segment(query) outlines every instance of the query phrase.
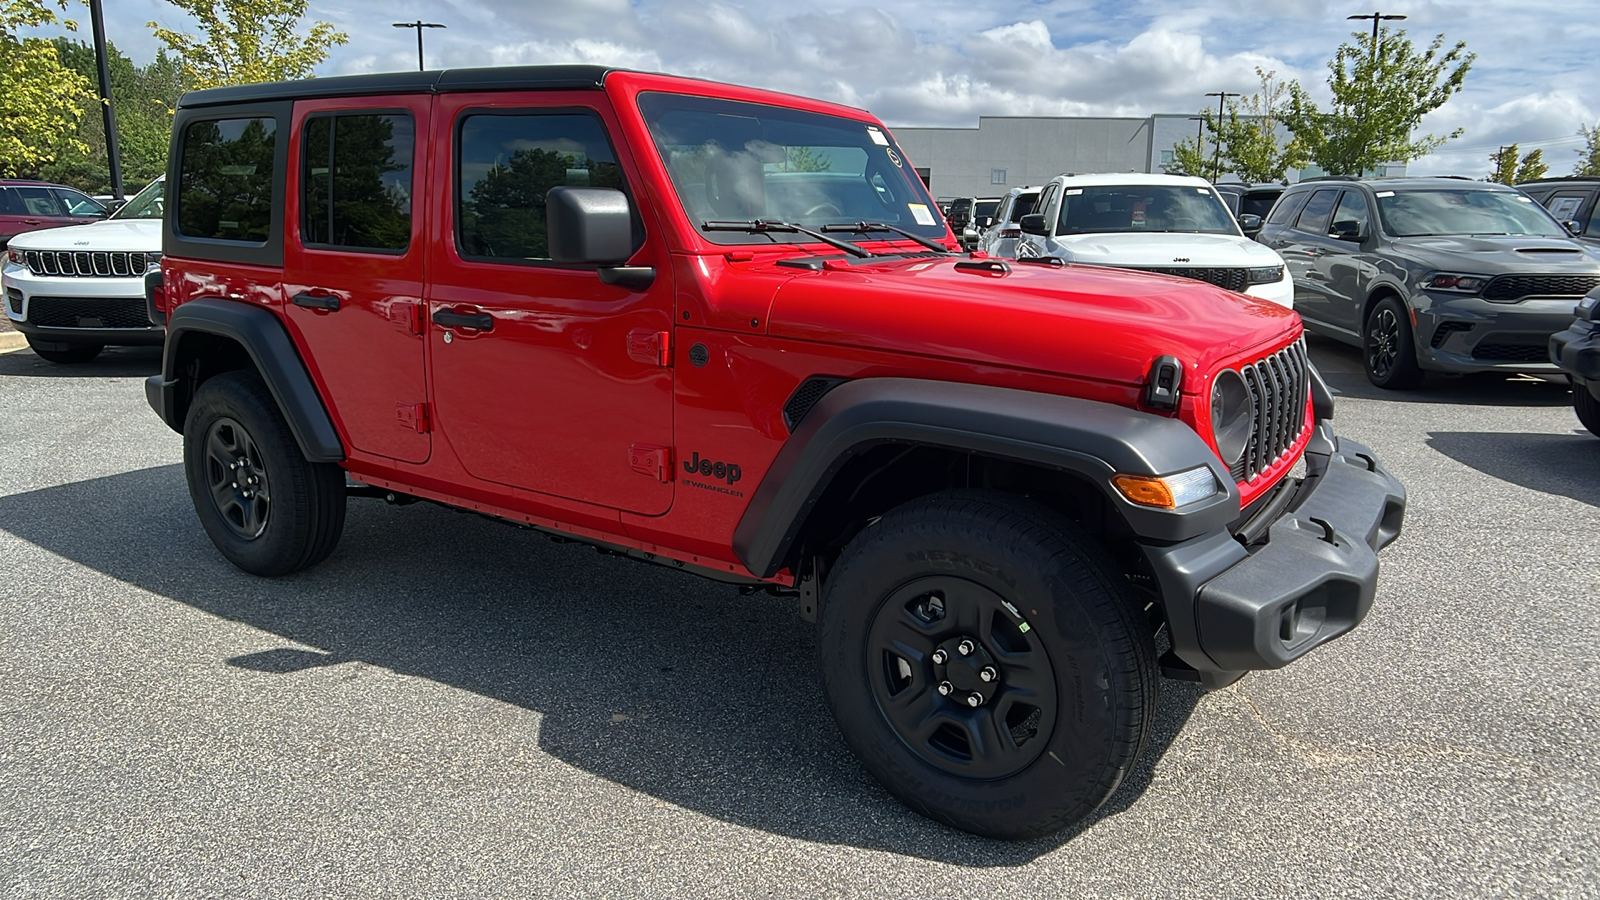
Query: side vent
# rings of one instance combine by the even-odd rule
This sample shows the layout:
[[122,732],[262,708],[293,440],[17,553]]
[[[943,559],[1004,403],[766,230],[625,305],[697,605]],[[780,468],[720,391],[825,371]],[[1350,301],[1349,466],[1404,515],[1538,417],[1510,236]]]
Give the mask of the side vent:
[[1176,411],[1179,405],[1183,366],[1174,356],[1164,355],[1155,360],[1147,376],[1145,402],[1148,407],[1159,410]]
[[849,379],[837,377],[814,376],[805,380],[797,387],[783,406],[783,416],[787,428],[792,433],[817,402],[827,393]]

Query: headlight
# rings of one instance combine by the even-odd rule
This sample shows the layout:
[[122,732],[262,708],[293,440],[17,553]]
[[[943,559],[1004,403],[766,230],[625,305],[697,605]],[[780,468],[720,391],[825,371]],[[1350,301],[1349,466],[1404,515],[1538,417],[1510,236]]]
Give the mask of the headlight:
[[1454,273],[1434,273],[1425,279],[1422,286],[1429,290],[1437,290],[1471,294],[1481,291],[1487,284],[1489,279],[1483,276]]
[[1248,283],[1254,285],[1275,283],[1283,279],[1284,266],[1255,267],[1248,269]]
[[1240,374],[1232,370],[1224,370],[1214,379],[1210,407],[1214,442],[1223,462],[1231,468],[1241,459],[1246,449],[1253,430],[1253,401],[1249,390]]
[[1216,495],[1219,491],[1217,480],[1209,467],[1202,466],[1171,475],[1157,477],[1121,474],[1113,475],[1112,483],[1124,497],[1135,504],[1163,509],[1175,509]]
[[21,266],[25,264],[24,251],[12,249],[6,250],[6,260],[12,264]]

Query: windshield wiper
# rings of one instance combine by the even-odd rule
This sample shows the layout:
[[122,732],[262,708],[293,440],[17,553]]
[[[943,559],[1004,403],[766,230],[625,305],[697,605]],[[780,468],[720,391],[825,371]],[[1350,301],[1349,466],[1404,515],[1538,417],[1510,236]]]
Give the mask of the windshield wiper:
[[739,231],[758,234],[773,233],[799,233],[816,239],[857,257],[870,258],[875,254],[853,243],[791,223],[758,219],[743,221],[707,221],[702,224],[702,231]]
[[952,252],[945,245],[888,223],[863,221],[854,223],[832,223],[822,226],[822,232],[846,232],[858,234],[873,231],[886,231],[893,232],[935,251],[948,254]]

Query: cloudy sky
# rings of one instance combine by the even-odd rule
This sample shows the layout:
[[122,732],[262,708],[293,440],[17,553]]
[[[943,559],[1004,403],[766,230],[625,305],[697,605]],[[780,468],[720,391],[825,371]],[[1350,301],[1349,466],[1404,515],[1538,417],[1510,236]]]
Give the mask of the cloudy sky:
[[[308,18],[329,21],[352,37],[317,70],[324,75],[409,69],[417,65],[414,32],[390,27],[390,22],[421,19],[449,26],[426,34],[428,67],[587,62],[699,76],[824,98],[870,109],[890,125],[976,126],[979,115],[1141,115],[1195,112],[1209,90],[1253,91],[1256,66],[1299,80],[1325,101],[1326,60],[1360,23],[1344,19],[1372,8],[1305,0],[1109,0],[918,0],[883,0],[871,5],[833,0],[559,0],[311,0]],[[1600,87],[1591,73],[1600,37],[1600,0],[1476,0],[1472,3],[1395,0],[1381,11],[1409,15],[1401,25],[1420,46],[1443,32],[1451,42],[1463,39],[1478,58],[1462,92],[1423,122],[1426,130],[1441,134],[1464,128],[1464,136],[1410,167],[1413,173],[1484,175],[1488,155],[1503,143],[1542,148],[1554,174],[1567,174],[1577,158],[1579,124],[1600,124]],[[158,48],[145,23],[187,28],[186,15],[163,0],[107,1],[107,36],[138,63],[148,61]],[[74,2],[68,14],[83,21],[86,40],[88,10]]]

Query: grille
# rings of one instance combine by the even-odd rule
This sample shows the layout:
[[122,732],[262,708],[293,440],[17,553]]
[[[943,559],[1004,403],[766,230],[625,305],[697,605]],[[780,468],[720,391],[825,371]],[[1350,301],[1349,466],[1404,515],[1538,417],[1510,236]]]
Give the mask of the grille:
[[1473,358],[1490,361],[1532,362],[1548,362],[1548,352],[1544,344],[1538,345],[1484,342],[1477,345],[1472,352]]
[[1492,279],[1482,292],[1484,299],[1499,302],[1510,302],[1531,296],[1554,297],[1570,296],[1576,298],[1581,297],[1600,284],[1600,275],[1501,275]]
[[1252,397],[1254,427],[1245,452],[1229,471],[1236,481],[1250,481],[1268,468],[1293,446],[1304,432],[1307,405],[1309,398],[1309,366],[1306,348],[1303,339],[1253,364],[1242,367],[1240,371]]
[[1473,323],[1447,321],[1438,326],[1430,341],[1430,347],[1437,349],[1454,333],[1471,331],[1474,327]]
[[1243,268],[1211,267],[1130,267],[1142,271],[1203,281],[1228,290],[1243,292],[1248,286],[1248,271]]
[[58,328],[80,328],[145,329],[151,327],[143,300],[128,298],[66,298],[33,296],[29,304],[27,321],[36,326]]
[[14,289],[7,289],[7,297],[10,310],[12,313],[20,315],[22,310],[23,296],[20,290]]
[[150,265],[159,261],[160,253],[129,252],[37,251],[28,250],[24,255],[27,267],[34,275],[88,277],[142,277]]

